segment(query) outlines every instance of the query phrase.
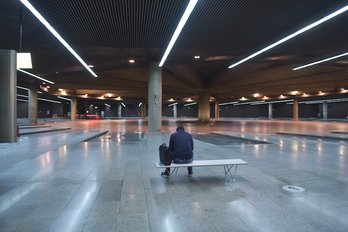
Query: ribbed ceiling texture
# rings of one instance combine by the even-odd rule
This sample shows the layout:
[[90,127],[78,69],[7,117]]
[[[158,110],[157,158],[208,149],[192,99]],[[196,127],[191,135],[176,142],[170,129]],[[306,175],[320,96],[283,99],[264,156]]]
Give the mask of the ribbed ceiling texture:
[[[228,69],[228,66],[333,12],[347,5],[348,1],[332,0],[199,0],[168,57],[163,67],[163,99],[175,98],[179,100],[190,97],[194,98],[201,91],[207,91],[213,96],[221,100],[237,99],[241,97],[251,97],[255,92],[272,97],[286,95],[295,90],[308,93],[315,93],[319,90],[333,93],[341,88],[348,88],[347,56],[302,70],[292,71],[294,67],[335,55],[348,52],[348,11],[232,69]],[[33,69],[29,71],[55,82],[50,91],[65,89],[69,95],[88,94],[95,97],[108,93],[128,99],[147,99],[148,67],[149,62],[159,62],[189,1],[183,0],[29,0],[32,4],[53,27],[87,63],[94,66],[93,70],[99,77],[93,77],[67,50],[27,8],[23,5],[21,21],[21,2],[17,0],[0,0],[0,49],[12,49],[23,52],[31,52],[33,61]],[[18,72],[18,84],[24,86],[34,84],[38,85],[42,82]],[[22,22],[22,36],[20,40],[20,22]],[[194,59],[194,55],[199,55],[201,59]],[[136,63],[129,63],[129,59],[134,59]]]

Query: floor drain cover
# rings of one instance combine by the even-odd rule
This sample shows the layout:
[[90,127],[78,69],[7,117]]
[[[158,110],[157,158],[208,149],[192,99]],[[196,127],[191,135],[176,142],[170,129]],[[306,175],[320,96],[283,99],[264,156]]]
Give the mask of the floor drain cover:
[[305,189],[301,187],[289,185],[287,186],[283,186],[282,188],[287,191],[294,192],[301,192],[305,191]]

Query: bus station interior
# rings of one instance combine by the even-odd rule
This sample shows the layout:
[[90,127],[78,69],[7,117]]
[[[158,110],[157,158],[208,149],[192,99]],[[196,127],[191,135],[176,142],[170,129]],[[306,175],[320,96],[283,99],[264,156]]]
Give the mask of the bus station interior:
[[[101,231],[280,231],[348,231],[348,60],[346,52],[348,8],[346,0],[290,0],[276,1],[254,0],[233,1],[225,0],[131,0],[127,1],[1,0],[0,5],[0,185],[0,231],[72,231],[76,232]],[[156,168],[159,145],[169,142],[170,135],[180,124],[192,135],[195,143],[194,160],[243,159],[249,164],[239,166],[235,182],[225,175],[222,167],[198,167],[191,178],[183,167],[168,180],[160,176],[162,170]],[[161,59],[174,32],[186,9],[192,2],[197,2],[163,64]],[[28,1],[84,61],[78,60],[48,29],[24,3]],[[16,69],[13,60],[19,53],[31,53],[32,69]],[[322,19],[326,20],[301,34],[301,29]],[[293,70],[298,67],[325,59],[315,65]],[[276,43],[290,35],[296,35],[280,44]]]

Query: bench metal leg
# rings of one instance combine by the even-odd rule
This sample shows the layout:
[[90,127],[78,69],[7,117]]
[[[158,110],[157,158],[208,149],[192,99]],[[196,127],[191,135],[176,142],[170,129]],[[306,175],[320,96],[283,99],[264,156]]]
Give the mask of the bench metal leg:
[[[227,165],[224,165],[225,176],[230,176],[232,178],[232,182],[235,182],[235,177],[237,170],[238,165],[229,165],[231,166]],[[231,169],[235,166],[235,170],[233,175],[231,172]]]
[[173,168],[171,172],[169,174],[170,176],[175,172],[176,175],[179,168],[178,167],[174,167],[176,168]]

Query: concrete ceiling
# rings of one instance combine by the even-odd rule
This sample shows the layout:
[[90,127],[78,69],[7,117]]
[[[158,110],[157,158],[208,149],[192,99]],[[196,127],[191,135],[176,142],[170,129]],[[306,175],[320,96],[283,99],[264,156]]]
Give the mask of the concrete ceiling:
[[[163,67],[163,100],[195,98],[200,91],[207,91],[216,99],[223,101],[238,99],[242,97],[252,98],[255,93],[273,98],[290,95],[292,91],[316,95],[320,91],[335,95],[342,88],[348,88],[348,58],[344,57],[293,72],[294,67],[348,51],[348,32],[347,28],[348,11],[232,69],[228,66],[345,6],[348,2],[339,0],[200,0],[194,10]],[[23,52],[32,52],[33,69],[28,71],[55,82],[49,90],[55,93],[59,93],[58,89],[64,89],[68,95],[81,95],[86,94],[90,97],[114,98],[120,96],[124,99],[147,99],[148,83],[148,62],[159,62],[186,7],[188,0],[54,0],[30,0],[32,4],[87,63],[94,66],[93,70],[99,77],[93,77],[33,15],[26,7],[22,7],[22,20],[20,20],[21,4],[20,0],[1,0],[0,5],[0,49],[12,49]],[[18,72],[18,84],[24,86],[35,84],[39,86],[43,82]],[[18,28],[22,21],[22,38]],[[199,55],[201,59],[194,59],[194,55]],[[129,59],[134,59],[136,63],[129,63]]]

